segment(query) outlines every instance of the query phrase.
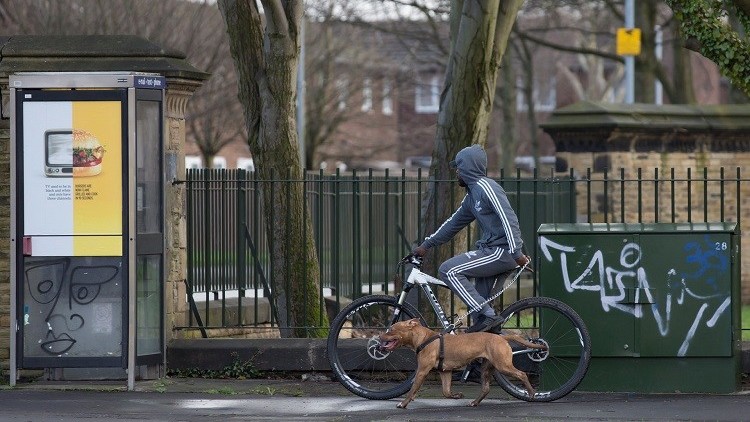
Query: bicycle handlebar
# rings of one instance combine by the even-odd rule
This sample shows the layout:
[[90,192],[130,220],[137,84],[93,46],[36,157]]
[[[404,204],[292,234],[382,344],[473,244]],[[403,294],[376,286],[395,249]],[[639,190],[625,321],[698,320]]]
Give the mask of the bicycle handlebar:
[[403,263],[407,263],[412,265],[418,268],[421,268],[424,258],[421,256],[416,255],[411,253],[409,253],[409,254],[402,258],[401,261]]

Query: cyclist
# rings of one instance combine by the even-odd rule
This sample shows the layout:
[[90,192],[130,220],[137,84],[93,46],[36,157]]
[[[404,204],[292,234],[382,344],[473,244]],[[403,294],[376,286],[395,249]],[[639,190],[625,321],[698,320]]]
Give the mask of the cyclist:
[[[459,151],[449,165],[457,171],[459,186],[466,187],[467,193],[457,210],[431,235],[411,252],[416,255],[424,256],[428,249],[447,242],[458,232],[476,219],[483,234],[476,243],[476,249],[455,256],[442,263],[439,269],[439,276],[468,306],[474,324],[468,328],[466,332],[489,331],[501,321],[489,304],[479,305],[489,297],[496,276],[528,263],[530,258],[521,251],[523,245],[518,219],[507,198],[505,191],[497,182],[486,176],[487,166],[487,154],[480,145],[472,145]],[[476,279],[476,287],[469,279]]]

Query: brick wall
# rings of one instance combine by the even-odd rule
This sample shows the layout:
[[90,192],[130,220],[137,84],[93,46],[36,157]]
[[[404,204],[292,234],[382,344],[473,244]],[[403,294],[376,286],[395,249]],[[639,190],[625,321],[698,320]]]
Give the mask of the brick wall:
[[[591,183],[577,183],[577,201],[578,221],[588,221],[589,198],[591,202],[590,221],[595,222],[673,222],[694,222],[737,221],[737,168],[746,169],[750,164],[750,152],[738,151],[694,152],[657,152],[614,151],[610,152],[568,152],[558,153],[558,157],[566,160],[578,179],[590,177]],[[741,241],[747,251],[750,240],[750,183],[740,183],[740,217]],[[750,303],[750,254],[744,253],[741,258],[743,303]],[[608,181],[605,196],[604,172],[593,170],[598,167],[594,162],[602,162],[603,157],[609,160]],[[724,167],[724,178],[731,179],[721,185],[721,167]],[[642,182],[638,184],[638,168]],[[662,181],[657,184],[652,181],[657,178]],[[658,197],[658,213],[655,207]],[[708,170],[705,178],[704,169]]]

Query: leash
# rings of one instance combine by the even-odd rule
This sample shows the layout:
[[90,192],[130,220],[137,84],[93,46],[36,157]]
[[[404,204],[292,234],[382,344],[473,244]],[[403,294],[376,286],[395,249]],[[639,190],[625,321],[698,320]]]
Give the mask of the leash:
[[416,354],[418,354],[427,346],[434,341],[438,339],[440,340],[439,345],[439,357],[437,370],[443,371],[444,353],[444,332],[441,333],[431,336],[416,348]]
[[[505,286],[499,291],[493,295],[483,302],[479,304],[479,308],[483,307],[484,305],[489,303],[501,295],[517,281],[521,274],[530,264],[530,259],[527,263],[522,266],[516,268],[516,273],[512,280]],[[467,318],[471,311],[469,311],[460,316],[454,315],[455,319],[453,320],[456,321],[452,323],[443,331],[452,331],[456,328],[461,325],[462,321]]]

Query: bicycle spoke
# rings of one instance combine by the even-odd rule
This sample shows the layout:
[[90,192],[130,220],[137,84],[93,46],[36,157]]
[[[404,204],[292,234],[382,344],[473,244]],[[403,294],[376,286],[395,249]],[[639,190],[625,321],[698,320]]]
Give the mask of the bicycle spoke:
[[495,379],[508,393],[517,398],[530,401],[551,401],[563,397],[575,388],[584,376],[590,359],[590,339],[581,319],[571,308],[559,301],[548,298],[535,297],[524,299],[511,305],[502,313],[510,316],[503,326],[503,332],[511,332],[534,341],[542,342],[549,347],[544,353],[536,352],[515,353],[514,364],[521,370],[526,372],[537,394],[533,397],[529,397],[523,385],[514,379],[508,379],[497,373]]
[[399,305],[393,297],[379,296],[373,296],[358,299],[344,309],[332,323],[328,343],[328,357],[333,371],[344,386],[355,394],[371,399],[387,399],[403,395],[411,386],[416,366],[416,359],[413,351],[401,348],[391,351],[380,350],[377,337],[385,332],[394,321],[400,321],[415,317],[419,314],[408,305]]

